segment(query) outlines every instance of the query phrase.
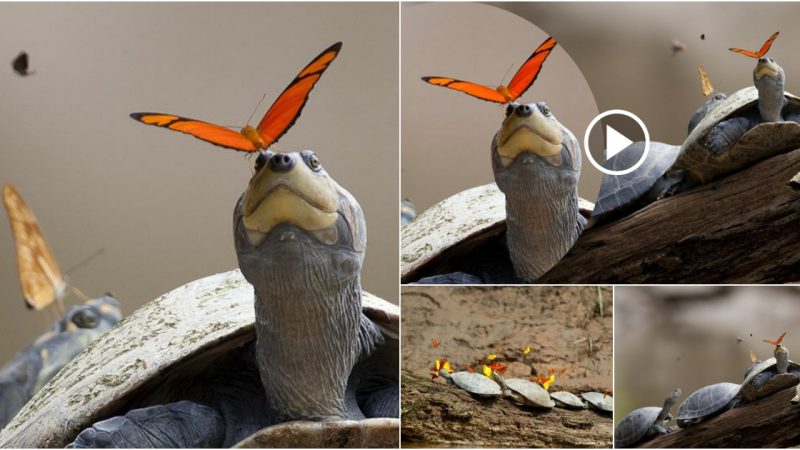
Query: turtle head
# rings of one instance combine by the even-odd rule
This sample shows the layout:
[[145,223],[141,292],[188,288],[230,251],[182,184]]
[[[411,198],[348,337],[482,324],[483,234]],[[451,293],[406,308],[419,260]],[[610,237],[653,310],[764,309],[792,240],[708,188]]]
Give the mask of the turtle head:
[[366,229],[362,210],[357,201],[331,178],[314,152],[308,150],[292,153],[260,152],[255,163],[255,172],[237,205],[234,215],[236,250],[242,272],[251,283],[258,287],[258,281],[267,276],[270,282],[276,281],[271,274],[288,276],[287,282],[296,281],[311,269],[316,273],[323,269],[326,279],[351,279],[359,275],[366,245]]
[[758,61],[753,73],[753,78],[754,84],[759,93],[759,99],[758,103],[761,116],[764,121],[778,121],[782,120],[781,112],[786,102],[784,95],[785,74],[783,70],[772,58],[762,57]]
[[671,420],[671,416],[670,412],[671,408],[675,405],[682,394],[682,390],[679,388],[675,388],[665,400],[662,410],[658,417],[657,422],[667,420]]
[[98,336],[111,328],[121,320],[122,316],[119,302],[108,293],[102,297],[96,299],[92,299],[85,302],[71,307],[67,312],[59,321],[54,324],[52,331],[58,333],[73,332],[81,330],[88,331],[95,331]]
[[782,344],[777,344],[775,347],[774,354],[776,361],[776,367],[779,374],[787,373],[789,364],[789,353],[787,348]]

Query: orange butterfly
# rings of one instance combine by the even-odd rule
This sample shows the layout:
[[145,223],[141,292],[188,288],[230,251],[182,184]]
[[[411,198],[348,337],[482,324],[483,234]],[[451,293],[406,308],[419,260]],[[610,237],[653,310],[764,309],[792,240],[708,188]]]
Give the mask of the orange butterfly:
[[67,285],[52,252],[43,235],[35,217],[17,191],[9,184],[4,184],[3,189],[3,200],[16,244],[18,270],[24,298],[28,307],[39,311],[56,302],[60,310],[63,310],[62,300],[65,295]]
[[550,37],[544,41],[522,65],[513,77],[507,87],[502,85],[494,89],[486,86],[446,77],[427,76],[422,78],[423,81],[463,92],[474,97],[484,100],[503,104],[515,101],[531,86],[537,77],[545,61],[553,50],[557,43],[554,38]]
[[434,348],[438,348],[440,344],[439,340],[433,339],[431,341],[431,347]]
[[338,42],[324,51],[305,67],[279,96],[266,113],[255,129],[248,124],[238,132],[222,126],[174,115],[161,113],[130,113],[132,118],[145,124],[158,126],[181,132],[222,147],[249,152],[253,152],[267,148],[279,140],[288,129],[295,123],[307,101],[310,92],[330,64],[337,56],[342,46],[342,42]]
[[754,52],[737,48],[731,48],[728,50],[748,56],[752,58],[760,58],[766,55],[775,39],[779,36],[779,32],[775,32],[762,46],[758,52]]
[[764,339],[763,342],[768,343],[772,345],[777,345],[781,344],[782,341],[787,332],[784,332],[777,340],[773,341],[774,340]]
[[507,366],[501,363],[495,362],[494,362],[489,365],[490,369],[499,373],[503,374],[507,370]]

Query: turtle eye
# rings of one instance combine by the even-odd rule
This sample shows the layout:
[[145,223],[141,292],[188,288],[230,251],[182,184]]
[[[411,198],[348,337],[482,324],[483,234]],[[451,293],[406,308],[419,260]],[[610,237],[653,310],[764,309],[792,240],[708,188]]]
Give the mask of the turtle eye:
[[98,322],[98,318],[96,314],[90,309],[84,309],[75,313],[72,318],[72,322],[80,328],[88,329],[97,327]]
[[540,103],[539,106],[540,111],[544,114],[544,115],[549,117],[551,115],[551,111],[548,105],[544,103]]
[[256,172],[260,171],[262,167],[266,164],[267,160],[266,156],[263,152],[259,152],[259,154],[256,159],[255,164],[255,170]]
[[321,164],[319,160],[316,155],[312,153],[313,154],[310,154],[307,160],[308,162],[309,167],[315,171],[319,171],[321,168]]

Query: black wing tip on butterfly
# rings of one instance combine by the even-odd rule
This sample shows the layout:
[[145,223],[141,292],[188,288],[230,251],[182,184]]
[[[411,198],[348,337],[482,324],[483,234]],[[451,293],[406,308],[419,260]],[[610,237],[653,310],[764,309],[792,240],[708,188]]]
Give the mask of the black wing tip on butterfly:
[[338,53],[341,49],[343,45],[343,43],[342,41],[338,41],[329,47],[326,51],[334,50]]

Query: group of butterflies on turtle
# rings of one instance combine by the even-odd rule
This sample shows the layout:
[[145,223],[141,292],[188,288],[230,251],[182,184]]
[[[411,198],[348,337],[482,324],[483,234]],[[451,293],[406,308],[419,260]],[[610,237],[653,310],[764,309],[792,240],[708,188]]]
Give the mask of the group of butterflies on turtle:
[[[782,342],[787,333],[785,332],[776,340],[765,339],[762,341],[774,346],[774,356],[762,361],[757,359],[751,349],[750,354],[752,365],[745,371],[742,383],[721,382],[706,386],[696,390],[680,404],[675,420],[680,428],[687,428],[720,415],[727,411],[768,396],[786,388],[797,386],[798,390],[791,403],[800,403],[800,366],[789,359],[789,351]],[[682,390],[678,388],[673,390],[666,399],[662,407],[651,406],[636,409],[625,416],[616,427],[614,440],[616,449],[638,446],[647,441],[672,432],[667,423],[674,419],[669,410],[675,405],[682,394]]]
[[[34,215],[14,186],[6,183],[3,187],[3,200],[16,246],[18,273],[25,304],[29,309],[48,312],[54,310],[60,317],[35,342],[21,351],[0,368],[0,430],[31,397],[65,365],[92,341],[116,325],[122,318],[119,302],[110,294],[91,299],[67,283]],[[188,134],[217,146],[250,153],[265,150],[274,144],[289,130],[299,117],[311,91],[326,69],[337,58],[343,43],[337,42],[324,50],[299,72],[273,103],[255,128],[247,124],[238,132],[226,127],[171,114],[159,113],[131,113],[130,117],[142,123],[166,128]],[[23,51],[12,62],[12,68],[19,76],[28,76],[37,73],[30,70],[28,54]],[[64,300],[70,290],[85,301],[64,310]]]
[[[569,409],[594,409],[604,413],[613,413],[613,397],[608,389],[603,392],[584,392],[577,395],[567,391],[550,392],[550,388],[555,382],[557,373],[563,375],[566,371],[566,367],[559,370],[550,367],[545,374],[538,374],[532,365],[530,378],[504,378],[503,376],[508,366],[497,360],[497,354],[493,353],[477,361],[476,365],[481,370],[477,370],[470,364],[466,364],[466,370],[454,371],[451,363],[445,358],[436,359],[430,370],[432,379],[442,378],[448,383],[464,390],[475,396],[484,398],[505,397],[520,405],[541,409],[550,409],[554,407]],[[529,345],[522,352],[522,360],[527,364],[527,356],[532,351]]]

